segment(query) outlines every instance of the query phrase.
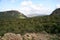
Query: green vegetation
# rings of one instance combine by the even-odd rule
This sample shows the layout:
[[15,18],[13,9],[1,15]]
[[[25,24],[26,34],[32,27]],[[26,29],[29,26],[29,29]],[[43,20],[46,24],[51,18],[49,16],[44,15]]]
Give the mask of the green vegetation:
[[[2,35],[8,32],[16,33],[20,33],[23,34],[27,32],[30,32],[28,33],[33,32],[39,32],[46,31],[48,33],[53,33],[51,34],[55,33],[58,34],[56,33],[60,33],[60,8],[59,8],[55,10],[54,10],[51,15],[47,16],[42,16],[30,18],[27,18],[26,16],[22,15],[19,14],[21,13],[17,12],[12,11],[14,12],[10,11],[6,12],[0,12],[0,35]],[[22,17],[20,16],[24,17],[26,18],[24,19],[18,17]],[[58,14],[58,15],[57,16],[57,14]],[[17,15],[17,16],[16,17],[16,15]]]
[[26,18],[26,16],[19,12],[14,10],[12,10],[10,11],[0,12],[0,18],[5,20],[6,19],[10,19],[13,18],[11,19],[16,18]]

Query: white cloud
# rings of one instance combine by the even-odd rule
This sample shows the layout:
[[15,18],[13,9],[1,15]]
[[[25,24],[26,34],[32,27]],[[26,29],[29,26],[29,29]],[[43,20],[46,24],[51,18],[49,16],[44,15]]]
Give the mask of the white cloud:
[[34,16],[39,15],[49,15],[51,12],[50,8],[43,6],[43,4],[37,5],[39,4],[35,4],[31,1],[23,1],[22,3],[21,1],[20,10],[21,12],[28,16],[31,16],[36,15]]
[[9,0],[12,2],[10,3],[14,3],[19,0]]
[[56,7],[59,8],[60,8],[60,4],[57,4]]
[[21,1],[21,6],[27,6],[32,5],[32,2],[30,1],[23,1],[22,3]]
[[18,1],[19,0],[0,0],[3,2],[9,3],[7,2],[14,3]]

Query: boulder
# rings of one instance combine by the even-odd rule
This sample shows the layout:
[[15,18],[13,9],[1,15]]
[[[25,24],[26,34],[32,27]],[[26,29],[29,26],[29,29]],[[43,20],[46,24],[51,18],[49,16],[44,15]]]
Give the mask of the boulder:
[[22,40],[22,36],[19,34],[9,33],[8,33],[4,34],[4,36],[2,38],[2,40]]

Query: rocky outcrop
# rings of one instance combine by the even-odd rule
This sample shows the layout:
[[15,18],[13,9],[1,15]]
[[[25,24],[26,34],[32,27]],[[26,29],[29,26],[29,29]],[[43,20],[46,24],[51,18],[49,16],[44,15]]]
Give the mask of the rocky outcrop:
[[3,34],[5,35],[0,39],[5,40],[22,40],[22,36],[19,34],[9,33],[5,33],[7,34]]
[[23,34],[23,40],[32,40],[32,36],[28,33],[27,32],[24,36]]
[[[51,40],[56,39],[56,34],[55,36],[53,35],[46,34],[40,33],[27,33],[23,35],[12,33],[6,33],[6,35],[5,33],[3,37],[0,36],[0,40],[50,40],[51,39]],[[52,39],[50,38],[54,38]]]

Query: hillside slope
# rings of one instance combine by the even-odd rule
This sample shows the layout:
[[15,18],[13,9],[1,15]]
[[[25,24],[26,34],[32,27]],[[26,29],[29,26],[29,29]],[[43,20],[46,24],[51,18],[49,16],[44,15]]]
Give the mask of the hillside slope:
[[50,15],[60,15],[60,8],[56,8],[58,9],[54,10],[52,14]]
[[14,10],[10,10],[12,11],[8,11],[0,12],[0,19],[9,19],[20,18],[25,18],[26,16],[19,12]]

